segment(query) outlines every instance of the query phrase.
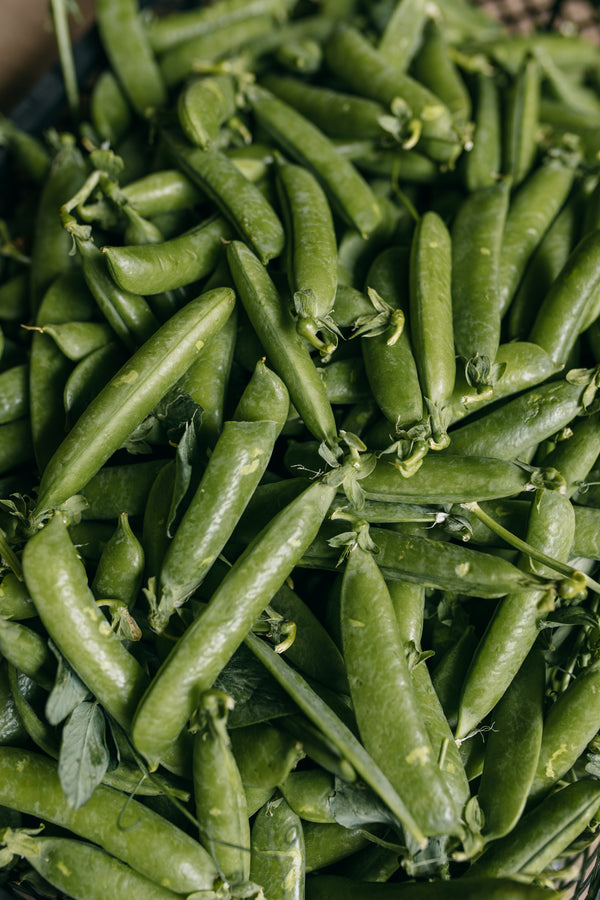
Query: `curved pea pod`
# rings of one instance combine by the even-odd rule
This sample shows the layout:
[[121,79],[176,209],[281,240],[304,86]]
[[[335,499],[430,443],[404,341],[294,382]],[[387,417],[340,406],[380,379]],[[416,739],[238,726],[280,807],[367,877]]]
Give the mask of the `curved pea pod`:
[[234,420],[226,423],[211,455],[198,487],[190,501],[165,555],[159,575],[159,601],[156,615],[151,615],[152,627],[159,632],[164,629],[172,612],[199,586],[226,544],[267,467],[278,435],[285,421],[289,405],[288,393],[281,380],[265,366],[264,362],[259,362],[252,378],[242,397]]
[[331,812],[329,804],[335,788],[334,776],[320,768],[314,768],[306,770],[291,772],[280,786],[280,790],[291,809],[304,821],[320,823],[322,824],[335,822],[335,818]]
[[569,497],[573,496],[581,485],[585,483],[600,454],[600,416],[594,414],[578,418],[569,426],[568,433],[564,440],[558,441],[553,449],[543,460],[544,467],[551,467],[556,469],[564,479],[566,484],[566,492]]
[[27,364],[13,366],[0,373],[0,424],[5,424],[26,415],[29,411],[29,368]]
[[116,76],[110,69],[105,69],[98,77],[92,89],[90,97],[90,119],[95,130],[103,141],[108,141],[113,148],[118,145],[129,129],[132,121],[132,112],[128,102],[123,93]]
[[331,202],[334,211],[366,238],[381,222],[381,211],[376,197],[371,188],[352,164],[337,151],[331,140],[305,117],[291,106],[263,89],[253,89],[249,97],[252,111],[257,121],[268,133],[281,149],[299,164],[308,169],[320,182]]
[[178,117],[183,131],[190,142],[205,149],[213,143],[217,136],[221,125],[234,114],[236,108],[234,80],[229,75],[217,75],[192,80],[180,91],[177,103]]
[[501,170],[501,159],[502,149],[501,134],[500,91],[495,76],[484,72],[478,72],[476,77],[477,81],[472,146],[463,157],[463,176],[468,191],[474,191],[494,185]]
[[261,886],[266,896],[275,900],[301,900],[304,896],[305,870],[305,859],[303,829],[300,819],[291,809],[283,797],[279,796],[271,800],[258,812],[252,827],[252,849],[250,875],[253,882]]
[[600,667],[596,662],[577,674],[550,708],[544,720],[539,759],[529,798],[532,803],[536,803],[547,794],[551,787],[564,776],[581,755],[597,732],[600,713],[600,704],[598,699],[600,680]]
[[88,585],[87,574],[60,516],[55,516],[27,543],[23,553],[23,567],[25,580],[39,615],[51,638],[84,682],[108,711],[127,730],[134,710],[147,684],[147,676],[137,661],[123,646],[96,605],[95,599]]
[[[426,835],[459,833],[458,814],[437,764],[412,682],[391,599],[380,570],[371,553],[356,546],[351,552],[345,566],[341,597],[342,643],[353,705],[362,742],[402,797],[418,825]],[[386,714],[388,702],[395,711],[393,717]]]
[[508,835],[490,844],[481,856],[472,864],[465,878],[518,876],[531,881],[557,858],[585,829],[600,808],[600,784],[594,780],[583,780],[568,785],[550,796],[529,812],[525,814]]
[[81,360],[71,371],[64,386],[63,397],[67,430],[70,428],[109,380],[126,361],[127,356],[123,346],[114,340],[99,347]]
[[409,308],[411,341],[424,400],[431,417],[432,440],[436,446],[446,446],[448,441],[445,424],[446,409],[449,404],[454,386],[456,370],[453,330],[452,295],[451,290],[452,256],[451,236],[441,217],[431,209],[421,217],[415,229],[411,246],[409,280],[410,302]]
[[37,614],[35,607],[24,582],[11,572],[6,572],[0,582],[0,615],[6,618],[18,621],[35,617]]
[[528,339],[543,348],[556,364],[566,364],[577,337],[584,330],[596,319],[600,305],[597,298],[600,279],[598,274],[600,255],[600,230],[596,230],[585,236],[572,251],[558,276],[552,284],[539,309]]
[[165,887],[160,886],[92,844],[69,838],[40,836],[34,837],[5,828],[1,834],[3,845],[28,862],[36,873],[54,888],[72,897],[85,897],[89,900],[100,900],[108,892],[117,897],[117,892],[126,892],[130,900],[175,900],[179,895]]
[[[349,860],[357,852],[369,846],[369,840],[361,827],[347,827],[336,822],[330,823],[316,823],[308,822],[303,824],[305,852],[305,862],[307,874],[318,871],[326,867]],[[371,826],[371,830],[376,830],[376,826]]]
[[537,128],[538,130],[541,86],[541,67],[538,58],[533,54],[525,58],[508,89],[505,93],[505,134],[503,158],[503,170],[510,174],[515,186],[522,182],[532,168],[538,148]]
[[[525,593],[509,592],[496,609],[481,640],[476,649],[462,687],[456,738],[465,738],[491,710],[503,695],[532,647],[538,634],[538,623],[544,614],[544,603],[548,599],[541,590],[533,590]],[[547,555],[564,562],[571,552],[575,524],[573,507],[568,497],[556,491],[539,491],[530,511],[527,532],[527,542]],[[528,557],[522,556],[518,565],[524,572],[533,570]],[[535,571],[543,573],[549,571],[536,565]]]
[[307,900],[487,900],[548,900],[552,900],[557,896],[555,891],[540,886],[521,883],[511,878],[497,878],[475,877],[466,881],[455,879],[424,883],[415,882],[382,884],[357,881],[339,875],[319,874],[307,880]]
[[183,173],[176,169],[161,169],[149,173],[125,185],[121,189],[123,195],[129,205],[135,208],[139,215],[145,218],[151,218],[165,213],[186,210],[197,205],[202,201],[203,197],[198,188]]
[[102,45],[110,62],[111,69],[116,75],[130,103],[139,115],[148,115],[150,111],[163,107],[167,100],[166,89],[158,66],[140,18],[137,4],[132,0],[121,0],[117,3],[112,0],[99,0],[96,11],[97,21]]
[[283,509],[258,536],[238,559],[211,598],[208,605],[173,648],[139,704],[133,728],[133,739],[137,748],[153,764],[157,763],[180,733],[194,706],[194,699],[199,691],[208,689],[247,634],[252,625],[289,574],[315,536],[335,493],[335,489],[316,482]]
[[55,672],[55,659],[48,646],[47,640],[35,630],[18,622],[12,621],[2,616],[0,620],[0,652],[5,659],[19,670],[46,689],[51,689]]
[[494,384],[494,365],[500,342],[501,328],[498,299],[498,275],[503,229],[509,200],[510,182],[504,179],[491,186],[471,192],[460,205],[452,226],[452,295],[453,331],[456,353],[465,363],[469,383],[477,387]]
[[332,341],[330,328],[328,335],[327,320],[331,315],[337,289],[337,249],[333,218],[326,195],[316,178],[310,171],[300,166],[282,162],[277,169],[277,185],[284,212],[284,221],[286,226],[288,279],[298,316],[297,329],[300,335],[307,338],[313,345],[325,353],[335,348],[336,340]]
[[131,432],[182,375],[204,345],[223,325],[232,311],[235,297],[231,289],[223,288],[207,292],[189,303],[164,324],[130,359],[109,382],[77,421],[44,470],[36,505],[39,510],[58,505],[80,490],[120,446]]
[[460,71],[452,58],[446,27],[434,15],[427,19],[423,31],[421,44],[414,57],[411,67],[411,75],[442,101],[450,112],[458,130],[463,131],[471,119],[472,105],[471,97]]
[[77,362],[95,350],[105,346],[114,338],[114,331],[107,323],[93,322],[79,322],[73,321],[54,325],[50,324],[43,327],[43,333],[50,335],[64,355],[72,361]]
[[143,514],[148,494],[154,480],[159,472],[168,462],[164,459],[152,459],[130,464],[102,467],[80,491],[86,502],[86,507],[83,511],[83,518],[99,520],[117,519],[122,512],[127,512],[129,516],[137,516]]
[[263,722],[230,730],[230,738],[233,752],[242,779],[246,800],[248,815],[252,816],[271,798],[275,790],[287,777],[304,755],[301,742],[267,722]]
[[80,837],[98,844],[105,850],[154,882],[178,893],[212,889],[217,873],[213,862],[202,846],[190,836],[138,801],[130,798],[124,810],[122,792],[103,785],[98,786],[85,805],[75,810],[69,806],[61,786],[55,762],[39,754],[17,748],[0,748],[0,801],[5,806],[59,825]]
[[248,880],[250,869],[250,829],[245,795],[242,780],[232,751],[227,729],[227,715],[232,703],[231,698],[219,691],[211,690],[202,695],[194,728],[193,779],[196,814],[200,831],[200,840],[214,858],[222,876],[229,883],[235,885]]
[[486,740],[483,768],[477,796],[484,818],[482,834],[486,841],[498,839],[509,833],[517,824],[523,811],[536,769],[542,737],[545,678],[544,660],[541,654],[532,651],[524,662],[503,696],[492,712],[494,725]]
[[286,385],[291,401],[316,439],[333,447],[336,442],[336,425],[332,410],[323,385],[306,345],[297,332],[294,319],[266,269],[248,247],[238,241],[232,241],[227,248],[227,256],[237,291],[248,317],[266,352],[268,361]]
[[125,511],[120,514],[116,530],[103,549],[91,586],[92,591],[97,600],[109,599],[114,600],[131,609],[134,604],[141,586],[144,570],[144,555],[143,548],[131,529],[129,522],[128,513]]
[[122,289],[146,295],[153,295],[190,284],[209,274],[215,267],[223,250],[223,241],[232,238],[233,230],[222,216],[214,216],[180,235],[159,244],[146,244],[123,246],[106,246],[102,248],[110,272],[115,281]]

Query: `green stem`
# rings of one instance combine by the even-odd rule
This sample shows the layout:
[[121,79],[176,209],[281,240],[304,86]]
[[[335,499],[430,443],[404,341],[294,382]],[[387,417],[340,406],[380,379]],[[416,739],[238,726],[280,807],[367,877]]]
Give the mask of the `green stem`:
[[78,85],[74,62],[71,39],[68,22],[67,0],[51,0],[52,13],[58,49],[69,109],[74,121],[78,122],[80,118],[80,102]]

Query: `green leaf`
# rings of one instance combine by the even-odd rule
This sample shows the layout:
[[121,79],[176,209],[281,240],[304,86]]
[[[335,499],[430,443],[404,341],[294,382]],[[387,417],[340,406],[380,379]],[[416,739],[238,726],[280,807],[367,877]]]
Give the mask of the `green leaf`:
[[61,785],[71,808],[77,809],[84,805],[101,782],[110,765],[110,755],[106,745],[105,734],[106,730],[104,713],[96,701],[83,701],[73,710],[64,726],[58,763],[58,772]]
[[49,641],[49,647],[56,657],[58,662],[57,671],[54,684],[46,702],[45,712],[48,722],[52,725],[57,725],[61,722],[84,700],[91,695],[86,685],[80,679],[55,646],[52,641]]
[[155,416],[162,425],[169,441],[179,444],[189,423],[195,418],[198,423],[202,412],[202,407],[186,392],[176,387],[166,395],[154,411]]
[[237,651],[215,681],[214,687],[230,696],[234,704],[228,715],[228,728],[234,728],[262,722],[295,712],[296,708],[274,679],[256,659],[246,647],[242,646]]
[[334,790],[328,801],[329,808],[337,823],[348,828],[355,828],[362,825],[379,822],[394,824],[394,818],[385,805],[367,785],[360,781],[349,783],[336,776],[334,783]]
[[177,448],[175,478],[173,493],[167,524],[167,533],[169,537],[173,536],[185,510],[187,500],[192,494],[199,480],[201,469],[199,433],[201,425],[201,413],[198,407],[190,421],[186,426]]

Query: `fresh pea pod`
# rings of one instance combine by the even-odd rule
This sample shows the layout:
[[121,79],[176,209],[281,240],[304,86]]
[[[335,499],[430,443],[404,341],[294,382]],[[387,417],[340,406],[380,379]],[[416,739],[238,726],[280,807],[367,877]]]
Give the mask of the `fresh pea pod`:
[[140,215],[146,218],[151,218],[162,213],[186,210],[199,204],[203,198],[198,188],[182,173],[176,169],[162,169],[155,172],[151,172],[123,186],[122,191],[123,196],[129,205],[135,208]]
[[280,796],[270,800],[258,813],[252,827],[252,851],[250,875],[253,882],[260,884],[267,896],[276,900],[301,900],[304,896],[305,870],[305,860],[303,830],[301,820],[288,805],[284,798]]
[[253,815],[272,797],[275,790],[287,777],[304,755],[301,742],[267,722],[263,722],[231,730],[230,737],[233,753],[242,778],[249,817]]
[[38,509],[45,509],[61,503],[82,488],[120,446],[132,430],[181,376],[207,340],[221,328],[233,308],[234,294],[229,288],[207,292],[188,304],[159,329],[131,358],[110,381],[75,424],[45,469],[38,496]]
[[114,340],[95,350],[81,360],[71,371],[64,386],[63,398],[67,430],[71,428],[74,423],[110,379],[126,361],[126,353],[122,345]]
[[127,512],[129,516],[138,516],[143,514],[147,498],[152,484],[158,473],[168,462],[163,459],[143,460],[134,464],[119,465],[101,468],[82,489],[81,493],[87,504],[83,512],[83,518],[102,520],[118,519],[122,512]]
[[291,809],[303,820],[322,824],[335,822],[335,818],[330,809],[330,801],[334,791],[335,780],[332,775],[320,768],[314,768],[290,773],[281,785],[280,790]]
[[43,333],[50,335],[64,355],[72,361],[77,362],[95,350],[105,346],[115,337],[112,329],[107,323],[97,322],[82,322],[72,321],[55,325],[49,324],[43,328]]
[[183,131],[190,142],[206,150],[216,139],[220,126],[234,114],[236,107],[234,82],[230,75],[211,76],[190,81],[179,93],[178,102],[178,117]]
[[29,370],[26,364],[10,367],[0,374],[0,424],[13,421],[28,413],[29,407]]
[[115,75],[110,69],[105,69],[98,77],[93,87],[90,98],[90,118],[96,132],[103,141],[107,141],[114,149],[130,128],[132,117],[131,109]]
[[416,882],[380,884],[354,880],[338,875],[320,874],[309,879],[307,885],[307,900],[487,900],[548,900],[556,897],[556,892],[539,886],[521,883],[511,878],[472,878],[469,882],[453,879],[427,883]]
[[469,192],[494,185],[502,169],[501,162],[502,146],[501,135],[500,90],[495,76],[486,72],[478,72],[476,78],[476,100],[472,146],[465,155],[463,161],[464,181]]
[[5,618],[18,621],[35,617],[37,615],[34,604],[24,583],[13,572],[6,572],[0,583],[0,615]]
[[116,530],[105,546],[99,561],[91,586],[92,591],[97,600],[109,599],[117,601],[130,609],[134,606],[141,585],[144,572],[144,557],[143,548],[131,529],[127,512],[125,511],[120,514]]
[[12,621],[2,616],[0,620],[0,652],[3,658],[44,688],[49,689],[52,685],[55,672],[55,660],[46,639],[36,631],[20,622]]
[[414,56],[411,67],[411,73],[416,80],[427,88],[442,101],[450,112],[458,130],[463,132],[471,118],[472,104],[470,95],[459,69],[452,58],[451,50],[446,31],[436,17],[432,16],[426,21],[423,31],[421,44]]
[[503,170],[510,174],[515,186],[521,183],[531,170],[537,151],[537,134],[541,87],[541,68],[538,58],[532,54],[526,58],[505,95],[506,106],[505,121],[505,135],[503,159]]
[[425,0],[403,0],[395,4],[382,32],[377,47],[380,54],[391,64],[406,71],[421,44],[423,33],[427,19],[427,6]]

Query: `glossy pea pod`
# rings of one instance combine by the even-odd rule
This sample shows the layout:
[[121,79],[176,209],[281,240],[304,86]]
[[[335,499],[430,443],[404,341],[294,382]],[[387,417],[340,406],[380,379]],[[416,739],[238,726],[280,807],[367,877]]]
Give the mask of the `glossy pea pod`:
[[23,673],[48,690],[52,687],[56,666],[54,657],[48,646],[46,638],[32,628],[19,622],[13,621],[2,616],[0,620],[0,652],[5,659]]
[[331,202],[334,211],[366,238],[380,223],[381,213],[377,199],[369,185],[350,162],[338,153],[332,141],[305,117],[291,106],[262,88],[256,88],[249,93],[250,106],[257,122],[266,131],[282,150],[301,166],[308,168],[320,182]]
[[250,875],[253,882],[261,886],[266,896],[275,900],[301,900],[304,896],[305,872],[305,858],[303,828],[300,818],[293,811],[281,795],[272,799],[258,812],[252,827],[252,849]]
[[177,169],[171,168],[150,172],[133,181],[126,184],[121,188],[122,195],[130,206],[134,207],[140,215],[146,218],[152,218],[163,213],[187,210],[199,204],[204,199],[202,194],[189,178]]
[[409,303],[411,341],[424,400],[431,419],[431,445],[438,450],[448,445],[446,428],[446,409],[450,402],[455,381],[456,367],[453,331],[452,290],[452,243],[449,231],[439,215],[430,209],[421,217],[415,229],[411,246],[409,278],[410,304]]
[[565,480],[567,496],[572,497],[581,485],[585,483],[600,454],[600,419],[597,413],[576,419],[568,429],[568,434],[565,439],[557,442],[553,450],[543,458],[544,467],[554,467]]
[[[538,623],[544,614],[544,593],[538,589],[523,593],[509,592],[496,609],[489,624],[474,653],[461,692],[456,738],[463,739],[475,729],[500,699],[513,679],[533,645],[538,633]],[[530,512],[527,531],[527,542],[547,555],[565,562],[571,551],[575,525],[573,508],[569,498],[560,492],[544,490],[538,493]],[[531,571],[532,567],[528,557],[523,556],[518,565],[525,571]],[[536,566],[535,571],[547,572],[547,569]]]
[[233,241],[227,246],[227,257],[238,294],[254,329],[267,355],[267,360],[286,385],[291,400],[315,438],[333,447],[336,442],[336,425],[331,406],[316,368],[305,343],[297,331],[294,319],[266,269],[252,251],[241,242]]
[[0,798],[3,805],[65,828],[80,837],[98,844],[105,850],[154,882],[177,893],[212,889],[217,875],[214,864],[202,846],[190,836],[136,800],[130,798],[124,811],[123,793],[103,785],[98,786],[86,804],[78,809],[72,809],[68,804],[59,780],[56,762],[39,754],[16,748],[0,748]]
[[159,575],[159,604],[156,616],[152,616],[152,626],[159,632],[164,629],[172,612],[199,586],[226,544],[269,463],[275,442],[286,419],[289,406],[289,395],[283,383],[263,362],[259,362],[234,414],[233,420],[227,422],[212,452],[197,489],[189,503],[166,552]]
[[[351,552],[345,566],[341,592],[341,621],[343,648],[352,700],[360,736],[366,748],[393,784],[424,833],[429,836],[459,832],[459,819],[453,801],[437,764],[410,674],[392,603],[384,579],[371,553],[356,546]],[[386,710],[394,708],[393,717]]]
[[494,366],[501,336],[501,321],[499,312],[498,293],[499,284],[498,275],[503,231],[509,200],[510,182],[504,179],[491,186],[472,191],[461,204],[452,225],[452,293],[453,331],[456,353],[465,363],[468,383],[483,388],[494,383]]
[[337,287],[337,246],[333,218],[327,197],[315,176],[308,169],[281,161],[277,167],[277,183],[286,229],[287,275],[298,317],[297,326],[298,333],[309,340],[312,345],[325,353],[334,348],[337,340],[332,341],[330,330],[328,335],[327,320],[332,313]]
[[284,782],[305,754],[300,741],[268,722],[262,722],[230,730],[230,737],[233,753],[242,779],[246,800],[248,815],[253,816],[273,795],[277,787]]
[[538,59],[533,54],[525,59],[505,94],[505,119],[503,159],[503,170],[511,175],[514,186],[519,185],[532,169],[538,147],[537,134],[541,88],[541,68]]
[[64,386],[63,401],[67,431],[71,428],[74,423],[110,379],[126,361],[126,352],[121,344],[115,341],[111,341],[101,346],[80,360],[71,371]]
[[495,76],[486,72],[478,72],[476,76],[474,123],[474,130],[472,138],[472,146],[463,157],[463,176],[466,187],[471,192],[494,185],[501,171],[502,140],[500,92]]
[[48,334],[55,342],[63,354],[73,362],[77,362],[96,350],[107,345],[115,336],[114,331],[107,323],[90,321],[82,322],[72,321],[70,322],[44,326],[43,333]]
[[209,690],[201,696],[194,729],[194,744],[192,773],[196,814],[199,825],[199,839],[215,861],[224,882],[235,885],[248,881],[250,870],[250,830],[247,805],[241,776],[233,754],[227,728],[227,719],[229,710],[233,704],[228,696],[217,690]]
[[143,515],[147,497],[153,482],[159,471],[169,463],[164,459],[152,459],[130,464],[102,467],[90,480],[81,491],[81,495],[85,500],[87,505],[82,514],[84,519],[101,520],[117,520],[122,512],[127,512],[130,517]]
[[11,367],[0,373],[0,424],[4,424],[15,420],[27,414],[29,410],[29,370],[26,364]]
[[404,71],[408,69],[412,60],[421,44],[424,30],[427,20],[427,9],[424,0],[405,0],[395,5],[387,20],[380,36],[377,48],[380,54],[390,63]]
[[281,792],[292,810],[305,821],[314,822],[323,824],[336,822],[330,808],[330,801],[335,789],[334,776],[320,768],[313,768],[305,770],[294,771],[290,773],[280,787]]
[[103,549],[91,586],[92,591],[97,600],[114,599],[120,604],[130,609],[134,607],[141,585],[144,572],[144,554],[142,545],[131,529],[127,512],[123,511],[119,517],[117,526],[112,536]]
[[38,496],[38,510],[60,504],[81,489],[119,447],[131,432],[181,376],[203,346],[225,323],[234,306],[234,294],[229,288],[207,292],[190,302],[159,329],[130,359],[109,382],[75,424],[45,469]]
[[179,734],[192,711],[198,691],[208,689],[245,637],[252,625],[289,574],[315,536],[336,490],[316,482],[283,509],[259,535],[238,559],[211,598],[208,605],[179,640],[161,667],[138,706],[133,727],[133,739],[137,748],[154,766]]
[[234,80],[229,75],[217,75],[191,80],[179,93],[177,104],[179,122],[187,138],[194,144],[206,149],[214,142],[223,123],[234,114],[236,108]]

